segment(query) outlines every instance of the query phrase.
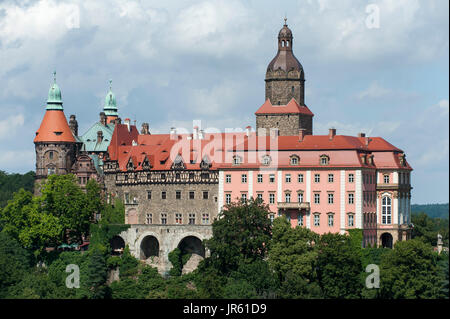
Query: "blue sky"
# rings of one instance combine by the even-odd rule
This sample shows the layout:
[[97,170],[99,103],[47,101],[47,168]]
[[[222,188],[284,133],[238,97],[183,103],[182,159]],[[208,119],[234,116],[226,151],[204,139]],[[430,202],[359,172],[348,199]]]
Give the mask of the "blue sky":
[[329,127],[335,127],[338,134],[355,135],[362,131],[371,136],[381,136],[406,152],[407,158],[414,169],[412,177],[412,203],[448,202],[449,182],[449,64],[449,3],[444,0],[372,0],[379,12],[379,28],[369,28],[367,22],[372,11],[366,11],[368,2],[363,0],[241,1],[228,0],[188,1],[140,1],[136,0],[58,1],[2,1],[0,9],[0,169],[10,172],[24,172],[34,169],[35,156],[33,138],[45,112],[45,104],[53,70],[57,70],[57,82],[61,88],[66,116],[76,113],[81,134],[96,122],[112,78],[121,117],[149,123],[152,133],[167,133],[171,126],[192,128],[192,120],[201,120],[203,128],[214,127],[219,129],[255,126],[254,113],[264,101],[264,79],[266,67],[276,53],[276,37],[286,15],[294,36],[293,50],[305,69],[306,79],[306,104],[314,113],[314,134],[326,134]]

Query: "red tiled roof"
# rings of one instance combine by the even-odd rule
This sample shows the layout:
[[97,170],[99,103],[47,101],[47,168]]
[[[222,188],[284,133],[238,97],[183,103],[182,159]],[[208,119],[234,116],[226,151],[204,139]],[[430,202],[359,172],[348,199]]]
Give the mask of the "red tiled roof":
[[75,139],[71,131],[66,118],[62,110],[47,110],[39,128],[36,132],[36,136],[33,142],[70,142],[75,143]]
[[293,97],[287,105],[272,105],[268,98],[265,102],[255,113],[260,115],[263,114],[303,114],[313,116],[315,115],[309,110],[307,106],[300,106]]
[[[211,164],[211,170],[233,168],[243,169],[262,167],[261,153],[265,151],[276,151],[276,167],[280,168],[295,167],[290,165],[290,156],[296,154],[301,158],[298,167],[310,167],[319,166],[320,155],[327,154],[330,158],[330,167],[340,167],[395,168],[411,169],[409,165],[401,166],[398,156],[403,152],[380,137],[370,137],[368,145],[366,145],[366,138],[338,135],[331,138],[327,135],[308,135],[300,142],[298,136],[279,136],[275,139],[268,136],[257,136],[253,131],[248,138],[244,132],[234,133],[204,133],[204,139],[192,139],[192,134],[176,134],[172,139],[170,134],[140,135],[134,126],[130,126],[129,132],[126,125],[118,125],[113,135],[112,141],[109,147],[110,159],[118,161],[120,171],[125,171],[130,157],[136,170],[141,170],[145,157],[148,159],[152,170],[170,170],[176,158],[180,155],[185,168],[189,170],[199,170],[202,159],[206,156]],[[366,154],[370,155],[374,152],[374,165],[370,165],[368,160],[364,165],[360,156]],[[232,166],[232,159],[234,154],[238,154],[243,157],[243,163],[238,166]],[[133,139],[138,145],[132,145]]]

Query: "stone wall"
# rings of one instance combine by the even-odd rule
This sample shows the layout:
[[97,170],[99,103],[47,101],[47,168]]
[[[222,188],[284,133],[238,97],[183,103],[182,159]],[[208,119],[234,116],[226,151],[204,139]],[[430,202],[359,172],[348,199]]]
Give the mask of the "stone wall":
[[[167,274],[172,267],[172,265],[168,259],[168,254],[176,248],[180,247],[180,243],[187,238],[193,237],[197,239],[201,242],[212,237],[212,226],[198,225],[133,225],[128,229],[119,234],[120,236],[130,248],[130,253],[137,258],[157,268],[161,274]],[[157,256],[153,256],[146,258],[142,256],[143,243],[146,237],[152,237],[156,239],[158,244],[158,251]],[[207,249],[203,257],[194,253],[183,271],[185,273],[196,268],[196,264],[202,259],[209,256]]]
[[271,128],[279,128],[279,136],[296,136],[299,134],[299,130],[302,128],[306,129],[306,134],[311,135],[313,130],[312,117],[307,115],[299,114],[279,114],[275,115],[256,115],[256,128],[259,135],[259,128],[265,128],[268,132],[265,134],[269,134]]

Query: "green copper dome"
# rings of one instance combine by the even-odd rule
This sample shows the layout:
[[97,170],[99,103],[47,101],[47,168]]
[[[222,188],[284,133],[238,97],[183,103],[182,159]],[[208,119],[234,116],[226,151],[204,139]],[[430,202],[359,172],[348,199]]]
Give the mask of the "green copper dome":
[[54,72],[54,82],[50,88],[49,90],[47,104],[46,110],[63,110],[62,102],[61,91],[59,87],[56,83],[56,72]]
[[116,99],[114,94],[111,89],[111,85],[112,81],[110,79],[110,89],[105,98],[104,108],[103,109],[105,113],[106,116],[118,116]]

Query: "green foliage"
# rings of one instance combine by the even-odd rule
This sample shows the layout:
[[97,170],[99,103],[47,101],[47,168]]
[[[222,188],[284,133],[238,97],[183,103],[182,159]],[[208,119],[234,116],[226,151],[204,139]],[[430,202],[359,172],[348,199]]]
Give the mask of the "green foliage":
[[361,264],[360,253],[355,247],[350,237],[345,235],[328,233],[321,236],[318,246],[319,252],[317,263],[318,267],[318,276],[321,289],[325,298],[359,298],[362,287],[360,276],[362,267]]
[[302,227],[292,228],[288,221],[284,218],[278,218],[274,220],[272,241],[271,241],[269,253],[269,263],[281,285],[280,290],[280,297],[285,298],[313,298],[317,297],[320,290],[317,283],[318,279],[316,270],[317,266],[318,253],[317,244],[319,240],[319,235],[306,228]]
[[185,254],[181,253],[183,252],[178,248],[175,248],[174,250],[169,253],[168,258],[171,263],[172,263],[172,267],[170,270],[169,275],[172,276],[181,276],[183,267],[190,258],[193,255],[189,253]]
[[121,257],[120,266],[120,276],[121,280],[123,278],[134,277],[137,275],[139,262],[135,257],[130,254],[130,251],[128,245],[125,248],[123,253]]
[[440,256],[438,263],[439,273],[439,280],[440,292],[439,297],[448,299],[449,297],[449,258],[448,253],[442,253]]
[[74,175],[51,175],[42,186],[42,195],[33,197],[31,193],[22,189],[15,193],[13,199],[0,212],[0,220],[5,232],[19,241],[22,246],[30,249],[41,258],[45,253],[45,247],[55,247],[63,243],[76,242],[80,243],[83,236],[88,236],[90,224],[93,220],[93,216],[103,209],[100,193],[100,188],[94,180],[89,182],[85,194],[77,184]]
[[106,285],[107,273],[106,259],[105,252],[98,248],[94,248],[90,253],[88,264],[87,273],[87,285],[89,292],[89,298],[96,299],[108,297],[109,289]]
[[120,199],[116,198],[115,201],[114,205],[110,204],[108,204],[104,205],[103,212],[102,210],[100,224],[124,224],[125,218],[125,210],[124,205]]
[[447,204],[431,204],[419,205],[415,204],[411,205],[411,210],[412,214],[418,214],[422,212],[426,213],[430,218],[450,219],[449,218],[449,203],[445,203]]
[[418,214],[413,214],[411,219],[413,224],[412,237],[419,239],[425,243],[433,246],[437,246],[437,237],[438,233],[442,235],[444,243],[448,248],[449,238],[449,219],[431,218],[425,213],[420,213]]
[[13,238],[2,232],[0,232],[0,299],[6,297],[8,288],[21,281],[22,278],[31,270],[33,258],[29,252],[20,246],[20,244]]
[[0,210],[7,205],[7,202],[13,198],[13,194],[21,189],[23,189],[32,193],[34,190],[35,173],[32,171],[30,171],[25,174],[9,174],[5,172],[0,170]]
[[412,240],[396,242],[394,249],[383,255],[380,270],[380,293],[382,298],[395,299],[421,299],[438,298],[440,289],[437,262],[437,254],[432,252],[432,247],[417,239]]
[[237,268],[241,260],[252,260],[263,259],[266,255],[271,236],[271,223],[268,217],[269,211],[268,206],[252,199],[252,200],[241,203],[235,203],[225,206],[218,219],[213,222],[213,237],[205,243],[209,248],[211,252],[211,261],[217,269],[224,273],[234,270]]

